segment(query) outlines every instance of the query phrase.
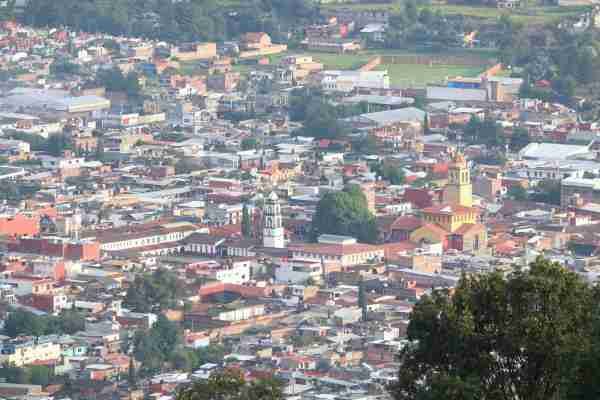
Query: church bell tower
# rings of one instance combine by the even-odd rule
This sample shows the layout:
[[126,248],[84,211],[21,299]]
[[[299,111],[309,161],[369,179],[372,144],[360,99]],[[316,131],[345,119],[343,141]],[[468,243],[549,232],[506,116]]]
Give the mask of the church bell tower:
[[281,208],[277,194],[273,192],[265,199],[263,215],[263,246],[269,248],[285,248],[284,230],[282,226]]
[[468,169],[466,160],[461,153],[457,152],[453,159],[452,163],[449,167],[449,172],[448,183],[445,189],[443,198],[444,203],[468,207],[472,207],[472,187],[469,168]]

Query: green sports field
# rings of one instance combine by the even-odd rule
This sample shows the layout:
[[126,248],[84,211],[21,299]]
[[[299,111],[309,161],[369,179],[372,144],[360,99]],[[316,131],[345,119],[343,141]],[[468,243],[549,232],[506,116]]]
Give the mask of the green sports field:
[[389,74],[392,86],[409,87],[424,87],[428,84],[440,83],[451,77],[461,76],[464,77],[475,77],[485,70],[485,66],[477,67],[453,65],[432,65],[434,66],[411,64],[383,64],[376,69],[381,70],[387,70]]

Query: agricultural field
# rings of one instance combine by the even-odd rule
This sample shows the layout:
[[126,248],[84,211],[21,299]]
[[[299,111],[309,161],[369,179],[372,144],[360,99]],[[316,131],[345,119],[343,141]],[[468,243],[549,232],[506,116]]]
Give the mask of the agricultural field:
[[454,15],[461,15],[485,19],[495,19],[503,15],[507,15],[517,22],[539,24],[543,24],[553,22],[565,17],[576,16],[582,13],[587,9],[586,7],[576,6],[561,7],[557,6],[535,6],[525,7],[509,11],[490,7],[475,6],[440,4],[433,4],[428,7],[435,12],[439,11],[443,14]]
[[[452,4],[447,4],[444,2],[432,2],[432,4],[420,6],[420,8],[431,8],[434,12],[439,11],[444,14],[453,15],[461,15],[478,18],[487,19],[495,19],[503,15],[507,15],[513,17],[515,21],[540,24],[556,21],[562,18],[570,16],[576,16],[586,11],[590,7],[584,6],[550,6],[526,5],[520,9],[510,10],[503,10],[492,7]],[[397,2],[387,3],[372,3],[364,2],[360,3],[344,2],[323,4],[321,8],[327,8],[331,9],[340,8],[350,8],[360,10],[387,10],[391,12],[399,12],[401,9]]]

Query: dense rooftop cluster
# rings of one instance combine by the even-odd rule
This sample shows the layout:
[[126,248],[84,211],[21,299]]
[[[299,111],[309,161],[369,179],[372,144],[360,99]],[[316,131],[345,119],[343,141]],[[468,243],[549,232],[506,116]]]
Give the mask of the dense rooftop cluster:
[[[593,96],[574,83],[555,76],[531,74],[539,59],[513,66],[499,54],[487,57],[477,47],[505,50],[482,31],[468,30],[453,17],[446,21],[453,32],[428,32],[426,42],[462,48],[455,53],[398,51],[397,40],[418,36],[412,23],[399,31],[402,22],[382,4],[313,7],[289,33],[239,32],[234,40],[202,41],[223,33],[188,31],[182,22],[170,38],[151,30],[165,23],[155,11],[146,15],[153,26],[114,25],[120,35],[83,32],[101,28],[39,28],[43,21],[29,5],[17,1],[21,15],[0,22],[0,398],[37,399],[185,399],[230,379],[228,399],[264,400],[262,389],[293,400],[365,400],[418,398],[390,389],[415,377],[398,373],[400,358],[420,338],[410,326],[412,312],[425,321],[420,300],[464,289],[467,276],[519,276],[539,255],[568,267],[583,281],[595,282],[600,269],[600,133]],[[593,32],[599,21],[596,10],[579,10],[559,23],[569,33]],[[443,17],[420,10],[418,25]],[[496,7],[519,10],[521,2],[502,0]],[[124,33],[149,28],[147,36]],[[227,18],[238,18],[230,5]]]

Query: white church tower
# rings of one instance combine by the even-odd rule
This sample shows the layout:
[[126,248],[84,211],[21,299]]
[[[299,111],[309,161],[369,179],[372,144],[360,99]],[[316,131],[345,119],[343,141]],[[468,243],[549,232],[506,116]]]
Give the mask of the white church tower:
[[277,194],[273,192],[265,199],[263,215],[263,246],[267,248],[285,248],[285,244],[284,231],[282,225],[281,208]]

